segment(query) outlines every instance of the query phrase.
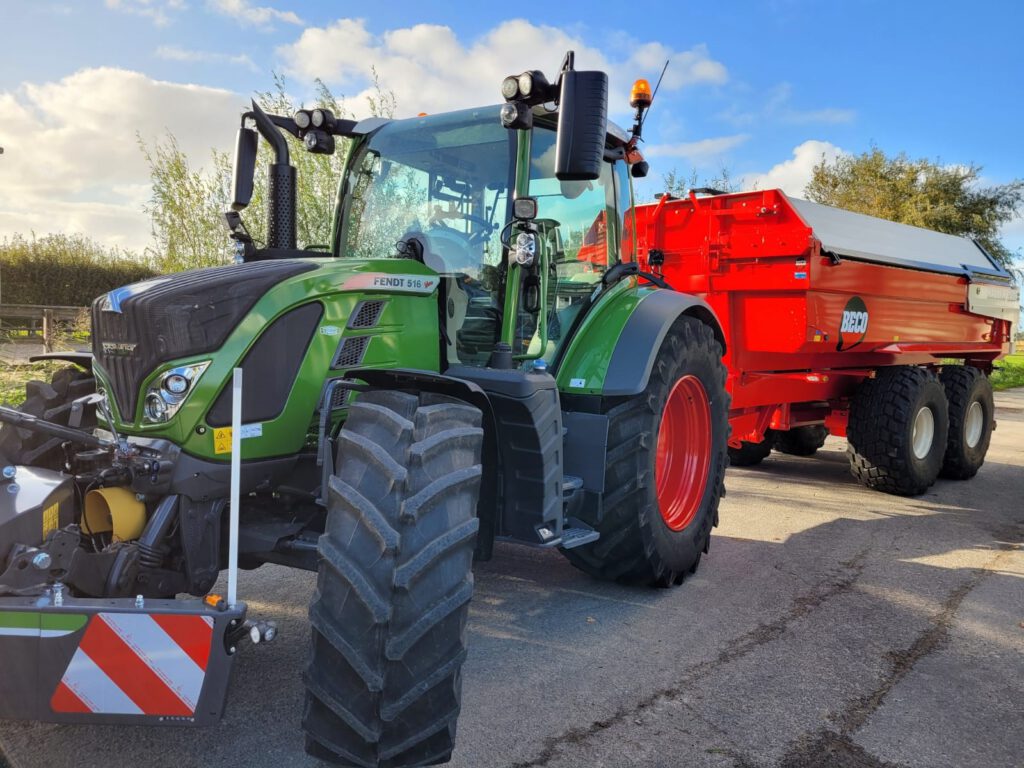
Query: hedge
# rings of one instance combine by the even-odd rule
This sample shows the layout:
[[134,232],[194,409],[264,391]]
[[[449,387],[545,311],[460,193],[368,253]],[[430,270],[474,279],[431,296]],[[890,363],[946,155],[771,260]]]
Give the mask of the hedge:
[[150,266],[128,252],[107,248],[84,236],[55,234],[28,238],[19,235],[0,241],[0,303],[7,304],[65,306],[88,306],[96,297],[122,285],[148,278],[157,274]]

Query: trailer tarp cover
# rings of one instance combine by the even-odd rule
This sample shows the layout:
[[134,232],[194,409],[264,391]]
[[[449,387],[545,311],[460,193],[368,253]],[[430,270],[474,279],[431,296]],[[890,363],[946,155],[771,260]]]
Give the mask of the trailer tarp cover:
[[1009,278],[1009,274],[972,240],[877,218],[787,196],[793,207],[821,242],[823,250],[845,257],[929,271],[961,274],[972,273]]

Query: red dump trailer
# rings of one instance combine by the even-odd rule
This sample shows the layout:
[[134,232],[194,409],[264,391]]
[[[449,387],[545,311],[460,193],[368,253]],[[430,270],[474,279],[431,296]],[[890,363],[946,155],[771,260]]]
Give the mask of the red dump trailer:
[[880,490],[909,495],[923,492],[940,475],[964,479],[974,475],[982,464],[994,423],[991,387],[987,376],[996,360],[1008,351],[1019,314],[1019,293],[1006,271],[974,241],[795,199],[777,189],[751,192],[663,197],[635,210],[639,268],[661,275],[674,289],[703,296],[714,309],[726,333],[732,432],[729,448],[733,464],[756,464],[774,449],[807,456],[821,446],[827,433],[848,437],[851,471],[861,482]]

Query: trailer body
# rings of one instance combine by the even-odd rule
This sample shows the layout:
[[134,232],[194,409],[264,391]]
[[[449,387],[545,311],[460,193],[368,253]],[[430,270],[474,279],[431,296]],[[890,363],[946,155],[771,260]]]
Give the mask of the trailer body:
[[885,366],[908,365],[940,366],[944,359],[959,359],[986,372],[1009,349],[1018,313],[1019,293],[1007,272],[973,241],[799,200],[775,189],[674,199],[668,196],[636,208],[637,259],[642,269],[660,274],[675,290],[702,296],[716,313],[725,333],[732,425],[731,446],[762,440],[767,429],[782,430],[824,423],[833,434],[845,435],[849,400],[860,383]]

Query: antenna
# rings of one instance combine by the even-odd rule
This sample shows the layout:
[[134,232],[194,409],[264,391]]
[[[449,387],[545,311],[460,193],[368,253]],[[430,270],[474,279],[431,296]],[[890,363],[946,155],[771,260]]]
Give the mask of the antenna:
[[641,131],[656,97],[665,73],[670,63],[670,59],[665,61],[665,63],[658,79],[651,97],[651,103],[640,122]]

